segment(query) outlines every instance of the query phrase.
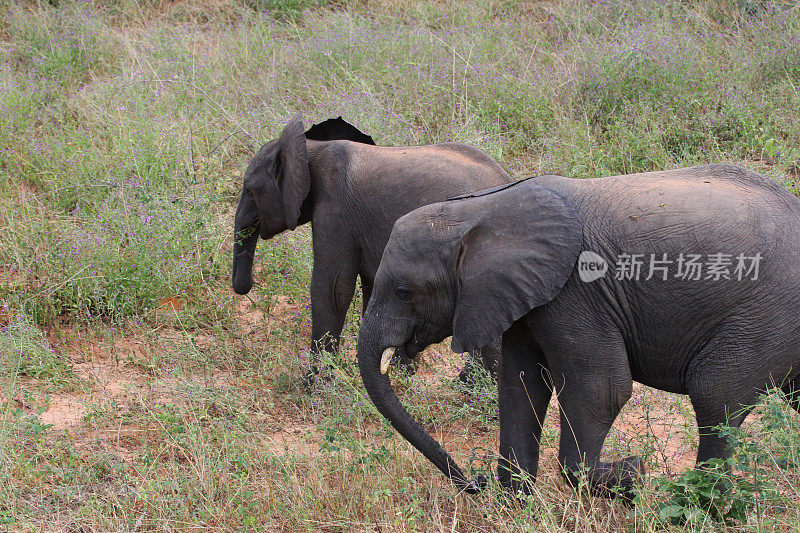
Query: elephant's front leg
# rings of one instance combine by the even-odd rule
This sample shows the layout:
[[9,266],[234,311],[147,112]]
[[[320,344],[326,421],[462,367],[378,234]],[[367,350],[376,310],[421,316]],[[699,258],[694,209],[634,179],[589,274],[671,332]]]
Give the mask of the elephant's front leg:
[[498,376],[499,363],[501,355],[501,340],[498,339],[483,347],[468,353],[466,356],[464,366],[459,374],[458,379],[466,385],[471,387],[477,382],[478,378],[482,373],[481,368],[487,372],[494,378]]
[[355,261],[347,259],[341,252],[331,259],[315,252],[315,257],[311,283],[312,339],[311,350],[312,358],[311,369],[304,379],[308,383],[313,383],[320,371],[320,357],[322,352],[336,353],[348,308],[352,300],[355,290],[356,272]]
[[[584,474],[593,494],[606,497],[619,495],[632,500],[634,484],[645,469],[639,457],[633,456],[614,462],[604,462],[600,460],[603,443],[617,415],[632,394],[632,381],[623,345],[616,346],[609,338],[604,348],[612,351],[608,355],[589,344],[556,354],[552,357],[548,354],[561,413],[561,428],[559,458],[565,478],[575,488],[579,487]],[[590,357],[573,358],[568,352],[594,355]],[[564,362],[569,360],[568,364],[551,364],[555,361]]]
[[498,379],[500,430],[500,458],[498,466],[498,474],[501,484],[515,494],[520,492],[529,493],[537,473],[541,432],[548,405],[552,394],[552,387],[540,351],[525,341],[525,331],[517,332],[520,326],[514,325],[503,337],[501,358]]

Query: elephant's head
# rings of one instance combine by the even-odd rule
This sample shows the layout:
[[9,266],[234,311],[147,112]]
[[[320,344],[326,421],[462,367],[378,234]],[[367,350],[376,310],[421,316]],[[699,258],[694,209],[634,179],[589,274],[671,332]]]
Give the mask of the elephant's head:
[[299,113],[285,127],[278,138],[263,145],[250,163],[245,173],[242,193],[235,217],[235,227],[232,282],[235,293],[246,294],[253,287],[252,266],[258,237],[268,239],[284,231],[294,229],[301,221],[301,209],[309,197],[312,179],[306,140],[326,141],[331,140],[350,140],[367,144],[374,144],[372,138],[364,134],[340,118],[327,120],[314,126],[304,133],[302,117]]
[[451,335],[454,352],[472,351],[498,338],[517,320],[534,308],[545,304],[555,298],[572,273],[581,246],[582,234],[580,222],[573,208],[563,197],[530,179],[417,209],[396,222],[376,276],[373,292],[361,327],[358,344],[358,358],[361,375],[370,397],[378,409],[400,433],[461,488],[468,491],[478,490],[478,485],[468,480],[450,456],[419,426],[398,401],[386,373],[394,348],[403,347],[411,354]]

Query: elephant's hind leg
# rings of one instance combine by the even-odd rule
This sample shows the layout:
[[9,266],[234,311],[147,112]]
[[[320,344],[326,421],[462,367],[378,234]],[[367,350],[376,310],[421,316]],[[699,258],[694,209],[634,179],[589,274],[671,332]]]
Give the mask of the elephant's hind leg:
[[800,413],[800,374],[782,384],[780,387],[784,394],[787,402],[794,410]]
[[[764,391],[769,379],[770,346],[763,349],[758,341],[750,341],[738,334],[740,327],[729,326],[720,331],[693,359],[687,370],[687,391],[695,411],[699,436],[697,464],[701,464],[711,459],[726,459],[732,454],[727,439],[721,434],[717,426],[739,427],[751,410],[759,394]],[[748,360],[759,362],[759,366],[741,363]],[[732,362],[740,362],[736,367]]]
[[519,332],[520,326],[515,325],[503,335],[503,350],[498,379],[500,430],[500,458],[498,466],[498,475],[502,485],[516,494],[520,491],[528,493],[537,473],[541,432],[548,405],[552,394],[552,388],[541,352],[529,343],[526,332]]
[[756,400],[756,394],[746,400],[738,401],[730,397],[726,400],[716,391],[712,398],[704,392],[690,392],[690,396],[696,415],[699,437],[699,442],[696,463],[700,465],[712,459],[727,459],[731,454],[731,450],[727,440],[719,431],[718,426],[726,426],[734,428],[738,428],[752,409],[751,404]]

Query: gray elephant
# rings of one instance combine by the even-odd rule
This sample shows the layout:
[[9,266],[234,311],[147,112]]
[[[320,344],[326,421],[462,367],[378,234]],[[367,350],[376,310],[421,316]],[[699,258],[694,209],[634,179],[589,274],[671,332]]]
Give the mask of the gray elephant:
[[[251,161],[244,175],[244,186],[235,219],[232,283],[236,294],[246,294],[253,287],[252,266],[258,237],[265,239],[312,221],[313,241],[313,268],[310,290],[312,314],[312,352],[315,362],[320,351],[336,352],[347,310],[355,292],[356,275],[361,278],[364,308],[369,300],[376,271],[394,222],[403,215],[421,206],[512,181],[509,175],[488,155],[476,148],[457,143],[407,147],[376,147],[372,139],[339,117],[313,126],[306,133],[299,114],[284,128],[278,139],[266,143]],[[487,348],[471,350],[476,357],[482,357],[486,369],[494,369],[499,355],[499,344],[487,342]],[[468,381],[475,364],[468,360],[460,377]],[[402,358],[407,361],[416,357],[416,352],[405,352]],[[315,365],[305,379],[312,379],[318,373]]]
[[600,461],[601,447],[615,418],[632,393],[632,379],[652,387],[690,396],[700,430],[697,464],[731,453],[715,425],[739,426],[762,390],[771,385],[780,386],[796,410],[800,399],[800,200],[770,179],[737,166],[713,165],[677,170],[582,180],[547,175],[417,209],[396,222],[377,273],[373,293],[363,320],[358,343],[359,368],[371,400],[398,431],[462,489],[476,492],[485,480],[469,481],[453,459],[425,432],[399,403],[386,373],[386,361],[396,347],[415,352],[452,334],[452,347],[456,352],[473,349],[502,334],[502,353],[498,378],[500,437],[499,477],[503,485],[515,492],[532,488],[520,479],[536,478],[541,430],[552,391],[556,391],[561,414],[560,463],[568,482],[577,483],[575,472],[585,467],[594,494],[609,495],[621,489],[627,496],[644,467],[636,456],[612,463]]

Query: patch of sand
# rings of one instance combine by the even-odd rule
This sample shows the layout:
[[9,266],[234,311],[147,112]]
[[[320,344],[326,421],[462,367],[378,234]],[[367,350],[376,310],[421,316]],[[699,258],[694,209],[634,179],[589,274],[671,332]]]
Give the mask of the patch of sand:
[[258,329],[262,329],[265,318],[264,312],[253,305],[254,302],[251,298],[243,297],[238,302],[236,306],[236,314],[238,318],[237,322],[243,334],[247,335],[253,333]]
[[[73,431],[80,427],[84,418],[94,404],[114,402],[120,407],[139,402],[145,397],[150,401],[180,403],[179,380],[172,377],[155,377],[135,362],[148,360],[153,347],[143,340],[132,336],[117,337],[110,343],[99,342],[94,336],[74,328],[68,329],[67,340],[61,343],[60,349],[66,351],[72,363],[72,369],[80,380],[85,384],[76,391],[59,393],[51,396],[46,409],[40,416],[43,423],[52,424],[55,429]],[[210,386],[229,386],[233,379],[229,372],[218,371],[205,378]],[[183,341],[187,338],[184,333],[167,328],[160,332],[160,338],[167,340]],[[200,334],[192,337],[192,341],[199,347],[209,347],[214,340],[208,335]],[[48,337],[54,341],[52,332]]]
[[51,397],[47,409],[39,416],[43,424],[51,424],[55,429],[60,430],[66,429],[79,424],[85,415],[87,408],[86,403],[74,396],[65,394],[60,394]]
[[320,431],[314,425],[303,422],[286,423],[280,430],[269,433],[264,440],[264,445],[272,454],[281,455],[289,453],[301,455],[315,455],[319,453],[323,438]]
[[291,315],[298,315],[300,308],[289,296],[283,295],[276,295],[273,299],[270,306],[270,316],[271,316],[279,320],[283,319]]

